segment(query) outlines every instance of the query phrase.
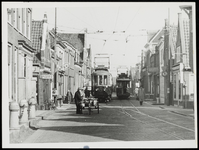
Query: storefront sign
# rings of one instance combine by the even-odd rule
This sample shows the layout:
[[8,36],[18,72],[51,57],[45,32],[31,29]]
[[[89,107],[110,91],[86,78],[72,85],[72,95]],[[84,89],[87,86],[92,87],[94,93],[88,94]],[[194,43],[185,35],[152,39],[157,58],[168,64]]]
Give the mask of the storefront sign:
[[149,69],[148,67],[148,72],[153,73],[159,72],[158,71],[158,67],[150,67]]
[[53,79],[52,75],[40,75],[40,78],[45,79]]

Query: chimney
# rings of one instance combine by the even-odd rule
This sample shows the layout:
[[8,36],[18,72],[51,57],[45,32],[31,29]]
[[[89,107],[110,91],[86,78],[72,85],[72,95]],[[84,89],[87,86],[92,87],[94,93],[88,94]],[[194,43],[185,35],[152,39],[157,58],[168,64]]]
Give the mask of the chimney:
[[178,20],[182,20],[181,19],[182,14],[180,13],[178,13]]
[[45,12],[43,22],[47,23],[47,14]]

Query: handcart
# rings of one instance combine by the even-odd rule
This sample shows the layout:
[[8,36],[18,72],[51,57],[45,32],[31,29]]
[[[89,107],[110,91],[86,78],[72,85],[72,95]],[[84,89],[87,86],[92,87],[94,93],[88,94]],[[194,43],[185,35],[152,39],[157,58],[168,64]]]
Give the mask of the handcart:
[[97,98],[84,98],[82,102],[82,108],[85,109],[83,108],[88,108],[89,114],[90,115],[91,114],[91,110],[93,109],[97,109],[98,115],[99,113],[99,103]]

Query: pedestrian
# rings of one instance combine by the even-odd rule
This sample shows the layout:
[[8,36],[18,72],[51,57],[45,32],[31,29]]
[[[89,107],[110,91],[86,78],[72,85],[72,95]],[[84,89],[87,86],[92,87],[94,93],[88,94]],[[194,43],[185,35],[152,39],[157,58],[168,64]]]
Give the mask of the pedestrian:
[[68,90],[67,93],[66,98],[67,96],[68,104],[70,104],[71,103],[73,95],[72,94],[70,90]]
[[140,104],[141,106],[144,100],[145,94],[145,93],[144,89],[141,85],[138,92],[139,102],[140,100]]
[[139,100],[138,95],[138,87],[136,87],[135,90],[135,96],[136,100]]
[[86,86],[85,93],[85,97],[88,98],[90,97],[90,92]]
[[107,96],[107,98],[110,102],[111,98],[111,89],[107,86],[106,86],[104,91],[108,94],[106,94]]
[[75,98],[76,110],[76,114],[82,114],[82,104],[81,106],[82,101],[81,90],[83,90],[79,87],[77,91],[75,93],[74,100]]

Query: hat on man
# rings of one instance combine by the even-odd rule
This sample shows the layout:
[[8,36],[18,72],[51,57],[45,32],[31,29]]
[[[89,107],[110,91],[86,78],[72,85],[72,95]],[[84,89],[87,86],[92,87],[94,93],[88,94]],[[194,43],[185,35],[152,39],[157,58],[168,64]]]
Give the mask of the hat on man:
[[78,90],[83,90],[83,88],[81,87],[79,87]]

